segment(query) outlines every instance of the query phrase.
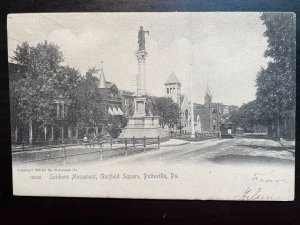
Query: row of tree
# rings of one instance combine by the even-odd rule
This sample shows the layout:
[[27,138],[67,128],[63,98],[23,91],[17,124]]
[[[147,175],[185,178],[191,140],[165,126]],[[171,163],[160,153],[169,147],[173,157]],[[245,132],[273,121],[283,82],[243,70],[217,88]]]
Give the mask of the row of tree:
[[[56,125],[57,121],[57,106],[54,102],[63,102],[68,109],[68,113],[65,114],[64,121],[67,126],[81,128],[100,125],[108,131],[112,137],[117,137],[126,123],[126,118],[123,116],[110,116],[104,120],[107,109],[101,105],[101,100],[106,97],[102,95],[97,85],[98,80],[95,75],[99,72],[96,68],[89,69],[83,77],[77,69],[62,65],[64,61],[63,54],[58,46],[52,43],[46,41],[35,46],[31,46],[26,42],[17,46],[12,59],[17,68],[10,76],[11,123],[13,127],[24,128],[26,135],[22,138],[30,143],[34,140],[38,140],[39,134],[44,127]],[[177,124],[179,115],[178,105],[174,103],[170,98],[159,97],[148,97],[151,114],[160,116],[160,122],[163,127],[166,124]],[[32,131],[37,129],[37,133]],[[131,110],[134,107],[130,106]]]
[[34,134],[33,130],[40,130],[40,128],[55,124],[57,121],[57,106],[54,102],[63,102],[68,111],[65,115],[64,119],[68,126],[78,127],[78,125],[91,126],[99,124],[103,121],[105,110],[100,104],[102,97],[97,86],[97,78],[94,76],[98,71],[94,68],[88,70],[85,76],[82,76],[77,69],[62,65],[64,61],[63,55],[58,46],[52,43],[46,41],[35,46],[31,46],[26,42],[17,46],[12,59],[16,65],[17,69],[10,75],[11,120],[14,127],[25,127],[29,134],[23,137],[31,143],[33,139],[38,139],[38,132]]
[[257,75],[256,83],[257,89],[256,96],[256,100],[243,105],[240,109],[231,116],[231,120],[235,126],[240,126],[246,131],[255,131],[254,126],[261,125],[267,127],[269,136],[276,138],[284,137],[287,138],[294,138],[295,132],[295,117],[296,95],[296,57],[295,24],[295,14],[291,13],[263,13],[261,17],[266,27],[265,36],[268,37],[268,47],[265,53],[265,57],[269,57],[272,59],[268,64],[267,68],[262,68]]

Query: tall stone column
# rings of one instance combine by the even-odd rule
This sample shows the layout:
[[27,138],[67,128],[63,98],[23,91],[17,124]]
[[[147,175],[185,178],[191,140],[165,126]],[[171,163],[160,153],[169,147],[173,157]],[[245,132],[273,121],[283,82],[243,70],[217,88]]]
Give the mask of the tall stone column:
[[140,95],[145,95],[146,93],[146,58],[148,53],[144,50],[141,50],[136,52],[136,56],[138,61],[138,67],[137,84],[137,93],[142,94]]
[[143,77],[142,75],[143,86],[143,89],[142,89],[146,95],[146,66],[145,62],[147,54],[146,56],[145,54],[145,58],[143,62],[142,68],[143,72],[142,70]]

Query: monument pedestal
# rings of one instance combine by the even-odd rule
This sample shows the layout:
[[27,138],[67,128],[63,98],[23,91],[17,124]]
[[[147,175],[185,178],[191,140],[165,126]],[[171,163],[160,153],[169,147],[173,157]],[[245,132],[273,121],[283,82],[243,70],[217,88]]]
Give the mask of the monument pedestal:
[[160,125],[159,122],[159,116],[151,116],[153,115],[146,116],[146,110],[145,112],[146,104],[146,99],[144,96],[138,95],[134,98],[134,104],[135,108],[134,115],[131,117],[127,117],[128,120],[127,125],[123,130],[120,136],[120,138],[144,138],[142,137],[151,138],[156,138],[159,136],[160,138],[164,138],[168,136],[168,135]]
[[132,137],[139,138],[144,138],[142,137],[151,138],[156,138],[159,136],[160,138],[164,138],[168,136],[166,132],[164,130],[159,124],[159,116],[152,116],[136,117],[132,116],[134,117],[127,117],[128,121],[127,125],[123,130],[120,137],[123,138],[134,138]]

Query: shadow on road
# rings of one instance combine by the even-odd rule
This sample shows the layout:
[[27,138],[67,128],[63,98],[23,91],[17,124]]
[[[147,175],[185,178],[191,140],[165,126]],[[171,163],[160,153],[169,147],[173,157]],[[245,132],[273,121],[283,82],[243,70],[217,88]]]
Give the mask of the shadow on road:
[[230,163],[228,164],[235,163],[233,164],[242,163],[251,163],[255,164],[260,163],[268,163],[286,165],[294,165],[295,162],[293,160],[276,158],[274,157],[259,156],[241,155],[237,155],[233,154],[231,155],[227,155],[217,156],[213,158],[207,159],[210,161],[216,163],[225,163],[223,164]]
[[292,150],[296,149],[294,147],[278,146],[273,146],[257,145],[248,145],[242,144],[238,144],[233,146],[241,147],[245,148],[244,147],[255,149],[261,149],[273,151],[281,151]]

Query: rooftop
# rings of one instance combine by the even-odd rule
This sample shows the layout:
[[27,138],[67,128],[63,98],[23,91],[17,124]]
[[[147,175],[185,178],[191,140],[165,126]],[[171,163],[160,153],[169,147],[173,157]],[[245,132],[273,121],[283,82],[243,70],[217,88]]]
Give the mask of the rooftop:
[[165,84],[182,84],[180,82],[175,75],[175,74],[173,71],[165,82]]

